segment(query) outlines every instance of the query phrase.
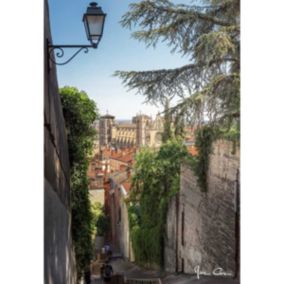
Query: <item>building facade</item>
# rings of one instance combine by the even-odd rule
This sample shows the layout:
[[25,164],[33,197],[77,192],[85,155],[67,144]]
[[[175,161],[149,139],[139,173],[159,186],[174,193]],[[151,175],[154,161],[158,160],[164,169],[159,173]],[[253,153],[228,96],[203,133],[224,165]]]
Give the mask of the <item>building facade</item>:
[[158,114],[154,120],[150,117],[143,114],[133,117],[132,122],[130,123],[121,122],[121,123],[115,121],[115,117],[111,115],[107,114],[100,118],[99,127],[100,147],[113,147],[117,148],[132,147],[142,147],[140,146],[159,147],[162,142],[163,122],[163,118]]
[[103,145],[106,146],[110,144],[112,140],[112,128],[114,124],[114,118],[116,117],[106,114],[100,118],[99,125],[99,145]]
[[129,261],[134,261],[134,255],[130,236],[128,210],[126,200],[128,196],[131,189],[130,172],[128,171],[121,171],[110,175],[110,182],[111,186],[110,193],[110,207],[111,229],[111,243],[115,249],[115,253],[121,255],[125,259]]

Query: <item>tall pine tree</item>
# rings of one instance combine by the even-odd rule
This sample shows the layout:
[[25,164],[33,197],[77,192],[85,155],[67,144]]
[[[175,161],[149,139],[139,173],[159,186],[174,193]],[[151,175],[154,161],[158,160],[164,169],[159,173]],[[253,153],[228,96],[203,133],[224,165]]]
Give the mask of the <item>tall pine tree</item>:
[[164,143],[173,138],[172,123],[172,116],[169,109],[169,102],[168,98],[165,102],[164,111],[164,130],[162,136],[162,140]]
[[178,96],[183,100],[171,110],[177,114],[183,114],[192,122],[201,122],[205,119],[212,123],[230,127],[234,123],[239,122],[240,110],[240,37],[239,0],[201,0],[191,1],[193,5],[175,4],[168,0],[143,0],[138,3],[130,4],[129,10],[123,17],[121,21],[122,26],[128,28],[137,27],[141,29],[133,32],[132,36],[140,41],[145,42],[147,46],[155,46],[160,41],[166,42],[173,52],[179,52],[188,58],[188,64],[175,69],[167,69],[144,71],[118,71],[114,73],[121,78],[126,86],[143,94],[147,102],[153,103],[162,102],[167,98]]

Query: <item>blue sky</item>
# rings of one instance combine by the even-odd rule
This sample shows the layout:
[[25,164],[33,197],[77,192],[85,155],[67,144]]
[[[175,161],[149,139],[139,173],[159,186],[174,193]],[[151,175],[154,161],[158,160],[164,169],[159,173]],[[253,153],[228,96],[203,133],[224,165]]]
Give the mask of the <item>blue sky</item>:
[[[150,115],[155,115],[159,110],[154,106],[147,104],[143,104],[144,98],[142,95],[135,95],[135,91],[128,91],[122,84],[120,79],[112,76],[116,70],[133,70],[137,71],[164,68],[174,68],[187,63],[187,59],[179,54],[171,54],[170,49],[165,43],[157,45],[155,49],[151,47],[147,48],[143,42],[139,42],[131,37],[131,31],[122,27],[119,23],[122,15],[127,12],[129,3],[140,2],[133,0],[98,0],[97,2],[102,8],[107,15],[103,37],[97,49],[90,49],[87,54],[82,52],[67,65],[57,67],[58,79],[60,87],[67,85],[76,87],[87,92],[90,97],[97,103],[99,110],[102,115],[107,111],[114,115],[119,119],[128,119],[135,115],[140,111]],[[91,1],[65,0],[49,0],[49,5],[52,35],[54,44],[88,44],[82,20],[82,16]],[[172,2],[181,3],[187,3],[191,1],[177,1]]]

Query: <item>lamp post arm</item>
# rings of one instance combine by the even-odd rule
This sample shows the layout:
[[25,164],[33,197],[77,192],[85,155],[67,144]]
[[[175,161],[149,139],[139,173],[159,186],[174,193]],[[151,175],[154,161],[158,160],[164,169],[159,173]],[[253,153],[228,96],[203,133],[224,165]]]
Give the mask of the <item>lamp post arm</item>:
[[[84,53],[88,53],[88,49],[91,48],[97,48],[97,46],[96,44],[90,45],[50,45],[49,43],[48,48],[48,59],[52,62],[57,65],[64,65],[68,63],[77,55],[83,50],[84,50]],[[59,58],[63,58],[64,56],[64,49],[68,49],[66,48],[74,49],[78,49],[72,56],[65,61],[63,62],[56,62],[55,57]]]

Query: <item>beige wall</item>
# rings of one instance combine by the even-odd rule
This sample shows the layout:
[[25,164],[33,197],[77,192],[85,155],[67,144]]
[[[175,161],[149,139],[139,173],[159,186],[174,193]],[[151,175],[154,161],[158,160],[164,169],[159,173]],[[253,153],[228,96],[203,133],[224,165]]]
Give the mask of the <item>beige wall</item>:
[[[125,200],[127,197],[127,193],[122,184],[127,178],[127,173],[126,172],[111,176],[112,183],[111,198],[110,196],[111,202],[111,214],[112,236],[112,240],[113,244],[116,248],[122,255],[126,260],[134,261],[134,256],[132,246],[130,239],[129,225],[128,212],[127,206]],[[121,212],[121,217],[119,221],[119,211]]]
[[105,202],[105,193],[104,188],[100,189],[89,189],[90,202],[91,201],[93,203],[98,202],[104,206]]
[[135,125],[132,127],[123,127],[123,125],[121,126],[117,126],[113,127],[112,134],[113,132],[112,140],[113,144],[115,144],[118,146],[134,146],[136,143],[136,129]]
[[[135,117],[132,124],[121,124],[117,125],[107,126],[106,120],[102,120],[100,126],[101,124],[100,131],[100,140],[105,142],[100,142],[101,146],[103,145],[107,145],[106,140],[106,132],[109,126],[111,129],[111,140],[112,138],[111,144],[114,144],[119,147],[124,146],[137,146],[139,147],[145,145],[152,147],[159,147],[161,143],[157,143],[156,137],[157,133],[162,133],[163,129],[163,124],[162,120],[159,116],[153,122],[148,116],[143,115]],[[148,136],[150,138],[146,141]]]
[[234,275],[238,270],[238,246],[237,237],[239,232],[238,225],[238,213],[237,209],[239,190],[239,149],[233,154],[233,145],[230,141],[220,140],[214,143],[214,149],[210,157],[208,176],[208,192],[201,192],[196,177],[189,166],[183,165],[181,169],[181,183],[180,192],[178,196],[172,200],[169,208],[167,226],[167,238],[165,250],[165,260],[166,270],[174,272],[177,264],[178,271],[182,271],[182,259],[184,273],[194,273],[194,268],[199,265],[201,270],[211,272],[218,267],[222,268],[228,274]]
[[120,235],[119,240],[121,252],[124,258],[131,261],[134,261],[134,256],[132,246],[130,239],[129,225],[128,212],[127,206],[125,202],[125,198],[127,197],[127,193],[122,185],[120,191],[121,193],[119,202],[121,210],[121,221],[119,225],[119,233],[120,231],[119,237]]

